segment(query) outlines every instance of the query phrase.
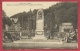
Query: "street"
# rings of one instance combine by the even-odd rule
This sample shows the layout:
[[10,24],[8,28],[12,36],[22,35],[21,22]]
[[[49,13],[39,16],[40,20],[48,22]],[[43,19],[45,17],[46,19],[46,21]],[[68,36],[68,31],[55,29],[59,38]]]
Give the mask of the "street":
[[3,49],[77,49],[78,45],[77,43],[69,43],[57,44],[51,44],[39,43],[3,43]]

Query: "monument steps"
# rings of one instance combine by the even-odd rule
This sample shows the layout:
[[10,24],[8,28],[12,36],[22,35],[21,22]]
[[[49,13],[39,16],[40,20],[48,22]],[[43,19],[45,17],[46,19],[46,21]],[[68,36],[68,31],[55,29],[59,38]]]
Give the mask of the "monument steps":
[[15,43],[44,43],[57,44],[63,44],[63,42],[59,40],[53,39],[55,40],[50,40],[38,39],[22,39],[20,40],[12,42]]

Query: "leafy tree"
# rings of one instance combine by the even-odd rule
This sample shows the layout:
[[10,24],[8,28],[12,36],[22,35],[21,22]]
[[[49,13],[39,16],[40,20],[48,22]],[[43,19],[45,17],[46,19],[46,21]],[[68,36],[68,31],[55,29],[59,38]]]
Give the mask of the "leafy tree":
[[2,17],[3,21],[2,19],[3,23],[3,29],[5,29],[5,28],[6,23],[9,27],[12,23],[12,22],[8,16],[7,18],[6,12],[5,14],[4,10],[2,10]]
[[58,25],[64,22],[69,22],[73,23],[74,28],[77,28],[77,16],[78,18],[77,13],[78,13],[77,10],[78,6],[77,8],[77,2],[60,2],[62,3],[58,3],[50,7],[53,13],[53,9],[54,11],[55,19],[55,23],[59,24]]

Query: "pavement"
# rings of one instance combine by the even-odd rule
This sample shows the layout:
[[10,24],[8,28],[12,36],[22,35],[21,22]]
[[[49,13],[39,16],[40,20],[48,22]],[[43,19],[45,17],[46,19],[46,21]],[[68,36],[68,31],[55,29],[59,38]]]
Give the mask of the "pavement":
[[[18,49],[21,50],[21,49],[77,49],[78,48],[78,43],[77,42],[74,42],[74,43],[62,43],[62,44],[54,44],[54,42],[58,42],[58,41],[55,40],[52,41],[52,40],[49,40],[49,41],[46,40],[37,40],[37,41],[36,40],[33,40],[33,41],[32,40],[26,40],[26,41],[25,40],[21,40],[21,43],[19,43],[19,41],[16,41],[16,42],[8,42],[8,43],[3,43],[3,49]],[[29,42],[36,42],[36,43],[29,43]],[[50,43],[46,43],[46,42],[50,42]],[[27,43],[24,43],[24,42],[27,42]],[[17,44],[16,42],[18,42]],[[61,42],[59,41],[59,42]],[[40,43],[39,43],[40,42]],[[44,43],[45,42],[45,43]]]

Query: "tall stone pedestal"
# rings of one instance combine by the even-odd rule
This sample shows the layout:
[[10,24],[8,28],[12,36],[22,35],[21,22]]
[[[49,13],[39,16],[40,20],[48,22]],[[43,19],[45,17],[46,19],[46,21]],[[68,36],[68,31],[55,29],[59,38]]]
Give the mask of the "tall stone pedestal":
[[32,39],[46,39],[44,35],[44,16],[43,9],[39,9],[37,12],[36,20],[36,24],[35,37]]

